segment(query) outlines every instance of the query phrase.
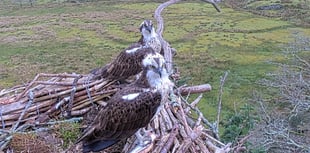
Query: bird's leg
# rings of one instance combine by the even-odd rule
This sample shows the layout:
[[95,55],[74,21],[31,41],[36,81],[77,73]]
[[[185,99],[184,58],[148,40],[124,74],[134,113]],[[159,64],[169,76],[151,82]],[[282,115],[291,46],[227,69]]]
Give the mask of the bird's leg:
[[[135,134],[137,138],[136,142],[136,146],[131,150],[131,153],[136,152],[149,152],[153,147],[153,143],[157,136],[154,134],[152,130],[146,130],[143,128],[142,128],[138,130]],[[143,135],[141,134],[142,132],[143,134]]]
[[153,141],[152,134],[153,134],[151,129],[149,130],[144,129],[146,128],[142,128],[140,129],[136,132],[137,142],[138,140],[138,145],[144,146],[152,142]]
[[143,141],[143,137],[141,133],[141,132],[145,132],[141,130],[145,128],[142,128],[138,130],[135,134],[137,138],[138,142],[138,143],[142,143],[140,142]]

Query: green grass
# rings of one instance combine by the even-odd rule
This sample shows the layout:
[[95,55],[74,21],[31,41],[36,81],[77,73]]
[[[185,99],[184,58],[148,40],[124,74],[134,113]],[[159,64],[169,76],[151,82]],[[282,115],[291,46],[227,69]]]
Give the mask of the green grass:
[[[0,21],[1,25],[0,40],[0,88],[7,88],[32,80],[37,73],[60,73],[64,72],[87,73],[94,68],[106,64],[124,48],[139,39],[138,26],[146,18],[153,19],[152,14],[159,3],[149,2],[134,2],[130,3],[114,1],[102,1],[79,4],[57,3],[50,3],[42,1],[32,7],[27,6],[20,8],[17,4],[9,7],[0,6]],[[199,105],[206,115],[212,119],[216,116],[217,99],[220,77],[226,71],[230,72],[224,88],[223,102],[224,114],[237,108],[247,102],[251,97],[252,91],[258,89],[256,81],[261,78],[268,72],[275,68],[265,62],[271,60],[283,60],[280,55],[280,46],[290,41],[292,32],[299,31],[306,35],[310,35],[310,29],[299,27],[294,23],[276,18],[269,18],[252,14],[248,12],[236,11],[221,5],[222,12],[218,14],[210,4],[200,2],[194,3],[184,2],[170,6],[164,12],[165,25],[164,38],[179,52],[175,58],[175,64],[180,68],[182,79],[190,79],[185,83],[192,85],[210,83],[214,89],[208,94],[207,92]]]

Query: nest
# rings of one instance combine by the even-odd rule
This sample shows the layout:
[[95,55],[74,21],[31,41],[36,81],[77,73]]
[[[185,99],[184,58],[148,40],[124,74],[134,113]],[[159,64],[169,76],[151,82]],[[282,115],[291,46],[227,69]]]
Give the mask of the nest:
[[[113,94],[126,85],[113,80],[100,80],[90,81],[91,75],[65,74],[38,74],[35,79],[26,85],[21,86],[17,86],[7,90],[2,90],[0,94],[0,103],[2,106],[0,109],[0,114],[2,126],[0,144],[3,150],[12,139],[10,146],[17,150],[23,149],[27,150],[30,148],[34,149],[43,145],[33,146],[33,142],[38,141],[38,144],[42,144],[37,139],[31,138],[26,134],[25,136],[20,135],[12,137],[12,133],[35,131],[39,131],[44,127],[58,123],[50,121],[73,121],[78,120],[86,114],[86,118],[91,118],[98,110],[93,106],[103,107]],[[211,139],[219,144],[224,145],[209,135],[211,130],[205,129],[204,123],[211,124],[205,119],[200,111],[194,106],[200,101],[201,95],[190,105],[181,95],[188,95],[190,92],[195,93],[205,92],[211,89],[210,85],[206,84],[198,86],[176,88],[167,100],[165,106],[149,125],[146,127],[146,131],[152,131],[151,133],[145,132],[145,135],[148,139],[142,142],[137,142],[135,137],[130,138],[123,148],[125,152],[136,149],[141,150],[151,150],[157,152],[163,150],[180,150],[185,151],[190,148],[195,152],[205,152],[202,150],[207,150],[205,143],[206,139]],[[195,119],[191,117],[191,111],[195,111],[199,117]],[[86,125],[89,124],[86,119]]]

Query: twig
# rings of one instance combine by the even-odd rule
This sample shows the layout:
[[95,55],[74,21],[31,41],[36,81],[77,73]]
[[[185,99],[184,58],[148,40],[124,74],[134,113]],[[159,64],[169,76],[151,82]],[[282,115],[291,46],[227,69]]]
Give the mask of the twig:
[[0,142],[0,151],[2,151],[8,144],[12,138],[14,136],[10,135],[8,136],[4,139],[4,140]]
[[15,131],[18,126],[20,123],[26,112],[29,107],[33,102],[33,100],[34,96],[32,91],[30,90],[28,94],[29,101],[28,102],[24,109],[15,125],[12,127],[12,131]]
[[24,94],[34,85],[39,78],[40,77],[57,77],[66,78],[70,77],[74,78],[79,77],[82,75],[70,74],[51,74],[39,73],[41,74],[37,74],[35,78],[31,81],[21,94],[17,97],[15,101],[19,101]]
[[212,6],[218,11],[216,12],[221,12],[221,11],[217,5],[215,1],[214,3],[214,0],[202,0],[202,1],[212,4]]
[[[38,84],[49,85],[65,86],[72,86],[73,84],[74,83],[60,82],[54,82],[40,81],[35,81],[34,83]],[[82,85],[85,83],[77,82],[76,85]]]
[[[191,109],[195,111],[197,115],[198,115],[204,114],[196,107],[192,107],[191,104],[190,104],[180,95],[179,95],[181,98],[184,103],[185,101],[185,104],[191,108]],[[213,124],[212,124],[202,115],[202,122],[210,128],[212,129],[213,132],[215,128]]]
[[197,107],[195,106],[199,103],[203,96],[203,94],[201,94],[190,104],[192,107]]
[[217,143],[222,146],[225,146],[225,144],[216,139],[208,134],[204,132],[203,131],[203,135],[204,135],[209,139]]
[[179,128],[177,124],[173,127],[173,128],[171,132],[170,133],[169,137],[166,143],[162,148],[160,152],[161,153],[167,153],[171,147],[175,139],[177,134],[178,134],[178,130]]
[[78,80],[82,77],[80,76],[78,77],[76,77],[73,82],[72,84],[73,86],[71,91],[70,98],[68,105],[67,114],[68,112],[68,117],[71,117],[71,113],[73,104],[74,96],[76,92],[77,84]]
[[4,122],[2,110],[3,106],[1,104],[0,111],[0,115],[2,127],[4,130],[5,126],[5,122]]
[[24,97],[24,95],[31,87],[40,76],[40,74],[37,74],[35,78],[33,80],[24,90],[16,99],[15,101],[19,101],[20,100],[23,95]]
[[228,75],[228,71],[226,71],[224,75],[225,76],[221,76],[220,85],[218,100],[218,105],[217,118],[216,127],[217,131],[216,134],[216,138],[219,139],[218,129],[219,127],[220,118],[221,110],[222,102],[223,88],[225,81]]

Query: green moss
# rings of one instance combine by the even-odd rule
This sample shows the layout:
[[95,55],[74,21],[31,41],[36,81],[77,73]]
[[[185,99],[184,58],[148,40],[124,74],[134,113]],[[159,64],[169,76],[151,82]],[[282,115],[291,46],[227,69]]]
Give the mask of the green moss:
[[78,123],[63,123],[62,125],[61,123],[59,130],[60,134],[60,138],[61,136],[64,142],[63,143],[63,148],[67,148],[68,146],[76,141],[80,134],[80,124]]

